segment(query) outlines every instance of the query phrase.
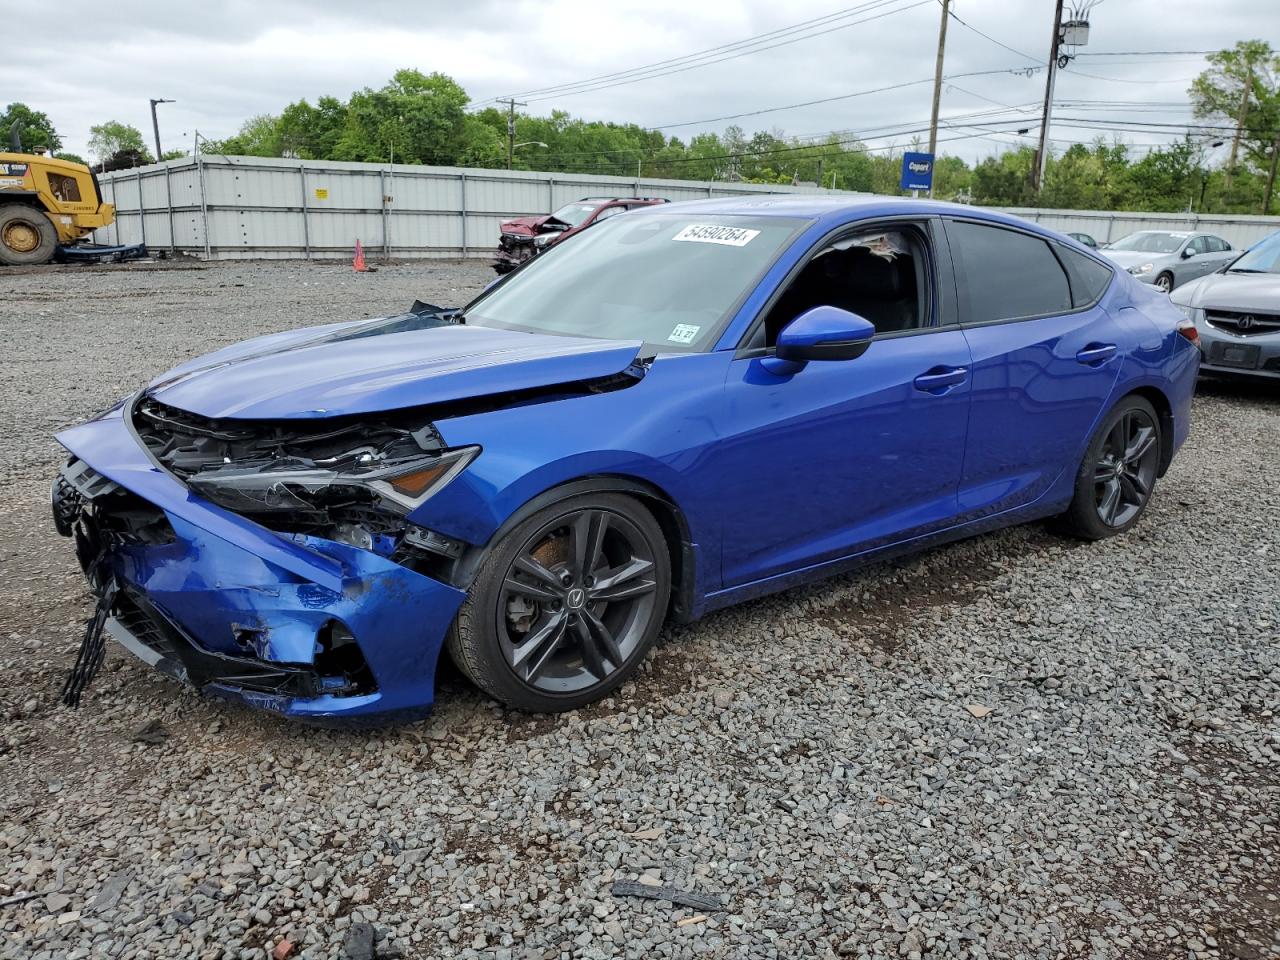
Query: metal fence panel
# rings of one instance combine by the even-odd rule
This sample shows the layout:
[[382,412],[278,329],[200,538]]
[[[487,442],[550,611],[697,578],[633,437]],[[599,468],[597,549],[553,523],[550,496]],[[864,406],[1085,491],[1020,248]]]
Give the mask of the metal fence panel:
[[[589,196],[663,196],[673,201],[765,193],[853,193],[818,188],[574,174],[206,155],[104,174],[100,176],[105,200],[117,204],[117,221],[94,237],[100,243],[146,242],[156,250],[168,247],[210,258],[348,258],[358,238],[372,255],[403,257],[489,256],[497,241],[501,221],[515,216],[550,212],[563,204]],[[1005,211],[1063,232],[1086,232],[1104,243],[1140,229],[1204,230],[1220,234],[1236,247],[1246,247],[1280,228],[1280,218],[1266,217],[1010,208]]]

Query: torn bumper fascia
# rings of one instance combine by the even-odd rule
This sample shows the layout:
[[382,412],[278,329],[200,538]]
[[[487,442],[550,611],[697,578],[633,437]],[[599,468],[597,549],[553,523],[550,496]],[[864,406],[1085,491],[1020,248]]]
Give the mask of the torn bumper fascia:
[[247,629],[256,637],[254,653],[264,664],[310,664],[316,653],[318,631],[335,620],[347,628],[359,646],[377,685],[373,694],[292,696],[241,689],[214,681],[205,685],[203,691],[292,717],[320,721],[409,719],[429,712],[434,696],[435,670],[444,639],[466,593],[419,574],[368,551],[320,538],[283,536],[198,498],[172,476],[157,469],[131,434],[118,408],[58,435],[61,444],[104,476],[164,511],[177,537],[171,544],[118,546],[110,555],[111,568],[123,588],[139,594],[199,649],[216,656],[245,656],[241,638]]

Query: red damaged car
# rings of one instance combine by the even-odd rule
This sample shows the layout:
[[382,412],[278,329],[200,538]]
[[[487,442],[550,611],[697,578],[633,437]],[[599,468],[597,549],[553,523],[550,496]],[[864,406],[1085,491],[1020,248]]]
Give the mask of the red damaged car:
[[549,215],[519,217],[502,223],[500,241],[493,267],[498,274],[506,274],[544,249],[586,228],[592,224],[630,209],[669,202],[662,198],[584,198],[566,205]]

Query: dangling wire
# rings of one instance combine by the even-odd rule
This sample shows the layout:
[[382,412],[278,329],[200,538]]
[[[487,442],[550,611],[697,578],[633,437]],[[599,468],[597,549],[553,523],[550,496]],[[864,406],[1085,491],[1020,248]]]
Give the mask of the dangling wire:
[[78,708],[83,694],[96,676],[104,661],[106,640],[105,629],[106,622],[111,614],[118,588],[114,575],[102,572],[105,565],[105,550],[93,564],[94,570],[90,581],[100,584],[101,588],[93,614],[87,622],[76,662],[66,677],[60,693],[60,698],[65,707]]

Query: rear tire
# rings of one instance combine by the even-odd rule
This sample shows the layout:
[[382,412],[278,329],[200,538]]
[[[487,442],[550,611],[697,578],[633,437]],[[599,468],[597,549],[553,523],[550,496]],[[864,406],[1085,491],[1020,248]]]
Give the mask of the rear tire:
[[606,492],[581,494],[543,508],[516,525],[495,545],[481,565],[447,642],[454,663],[484,692],[515,709],[537,712],[556,712],[576,709],[606,696],[630,677],[655,641],[665,618],[670,592],[670,555],[660,526],[650,512],[631,497]]
[[0,207],[0,263],[13,266],[37,265],[49,262],[56,251],[58,238],[54,225],[42,210],[22,204],[7,204]]
[[1064,532],[1086,540],[1099,540],[1125,532],[1135,525],[1149,504],[1159,470],[1162,440],[1159,416],[1150,403],[1141,397],[1132,395],[1121,400],[1108,414],[1092,437],[1077,473],[1073,501],[1058,521]]

